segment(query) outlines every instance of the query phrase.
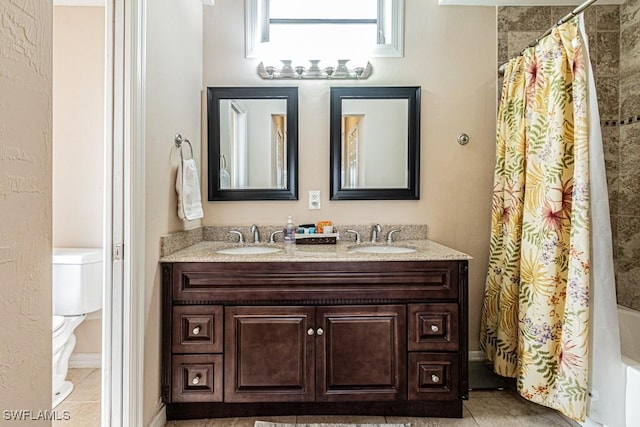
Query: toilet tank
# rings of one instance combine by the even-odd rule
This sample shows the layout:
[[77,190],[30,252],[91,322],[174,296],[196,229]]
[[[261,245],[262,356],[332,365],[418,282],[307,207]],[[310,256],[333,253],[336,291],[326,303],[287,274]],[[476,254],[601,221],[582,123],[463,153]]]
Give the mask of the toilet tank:
[[52,256],[52,267],[53,275],[52,286],[53,314],[67,316],[84,314],[99,310],[102,306],[103,274],[103,250],[99,248],[54,248]]

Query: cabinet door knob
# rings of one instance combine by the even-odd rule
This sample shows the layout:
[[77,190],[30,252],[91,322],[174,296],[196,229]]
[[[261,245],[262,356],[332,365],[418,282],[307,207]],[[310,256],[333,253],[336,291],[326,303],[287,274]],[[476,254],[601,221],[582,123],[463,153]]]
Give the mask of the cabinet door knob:
[[200,326],[196,326],[192,331],[193,335],[199,335],[201,329]]
[[433,324],[432,325],[431,323],[430,328],[432,332],[437,332],[439,331],[439,327],[437,325]]
[[199,374],[195,376],[192,380],[192,384],[196,385],[199,384],[200,380],[200,376]]
[[309,328],[307,331],[307,334],[310,336],[314,335],[314,330],[313,328]]
[[432,374],[431,378],[433,383],[437,383],[441,380],[440,379],[437,375],[433,374]]
[[316,332],[318,336],[322,336],[324,333],[324,332],[322,328],[318,328]]

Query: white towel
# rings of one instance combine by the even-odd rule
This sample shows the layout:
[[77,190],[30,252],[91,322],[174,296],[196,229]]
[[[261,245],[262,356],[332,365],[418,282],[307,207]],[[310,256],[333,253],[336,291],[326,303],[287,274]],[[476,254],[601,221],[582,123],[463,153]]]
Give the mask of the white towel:
[[178,167],[176,183],[176,190],[178,197],[178,215],[180,219],[187,220],[192,220],[204,217],[201,201],[200,188],[196,163],[194,159],[182,160]]

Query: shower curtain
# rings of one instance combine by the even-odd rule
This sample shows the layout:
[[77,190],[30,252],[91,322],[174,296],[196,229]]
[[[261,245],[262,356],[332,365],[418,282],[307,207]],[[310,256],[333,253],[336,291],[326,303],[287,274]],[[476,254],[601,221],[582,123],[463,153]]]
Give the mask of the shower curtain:
[[481,323],[481,345],[497,374],[517,378],[518,393],[531,401],[553,408],[574,419],[584,421],[586,412],[589,371],[590,273],[591,265],[590,205],[587,74],[583,40],[576,20],[554,28],[550,35],[509,62],[505,75],[498,117],[496,162],[492,206],[490,255]]

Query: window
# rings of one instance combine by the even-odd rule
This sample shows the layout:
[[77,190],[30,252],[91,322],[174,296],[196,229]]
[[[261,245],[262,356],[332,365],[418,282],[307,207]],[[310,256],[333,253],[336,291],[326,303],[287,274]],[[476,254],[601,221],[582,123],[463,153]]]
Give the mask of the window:
[[327,0],[311,1],[289,0],[246,0],[246,58],[274,56],[281,59],[297,57],[301,55],[308,59],[334,57],[350,58],[363,56],[396,57],[403,56],[403,38],[404,0]]

